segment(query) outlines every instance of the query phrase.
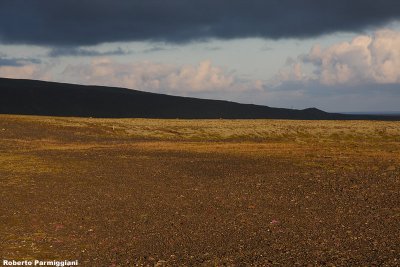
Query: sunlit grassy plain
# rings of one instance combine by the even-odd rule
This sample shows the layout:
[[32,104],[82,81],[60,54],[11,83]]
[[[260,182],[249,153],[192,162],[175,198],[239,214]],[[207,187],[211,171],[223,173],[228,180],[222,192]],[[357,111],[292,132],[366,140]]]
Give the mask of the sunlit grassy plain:
[[356,121],[229,120],[90,119],[0,115],[0,243],[0,256],[4,259],[78,259],[82,266],[130,266],[134,264],[155,265],[231,265],[292,266],[315,265],[400,266],[400,122]]

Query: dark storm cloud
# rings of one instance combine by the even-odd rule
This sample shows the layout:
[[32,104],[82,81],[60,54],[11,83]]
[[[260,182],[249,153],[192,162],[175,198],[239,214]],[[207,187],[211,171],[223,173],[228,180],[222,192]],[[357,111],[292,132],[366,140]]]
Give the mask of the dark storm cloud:
[[271,38],[273,39],[290,37],[299,38],[309,37],[339,31],[359,31],[371,26],[378,26],[400,17],[400,1],[394,0],[249,0],[112,0],[0,0],[0,41],[4,43],[16,43],[69,46],[74,45],[93,45],[106,42],[127,41],[160,41],[180,43],[213,38],[225,39],[253,37]]
[[133,52],[129,51],[126,51],[120,48],[119,48],[115,50],[102,52],[100,51],[87,49],[72,47],[56,47],[51,50],[48,54],[49,57],[70,56],[85,56],[89,57],[94,56],[114,56],[131,54]]

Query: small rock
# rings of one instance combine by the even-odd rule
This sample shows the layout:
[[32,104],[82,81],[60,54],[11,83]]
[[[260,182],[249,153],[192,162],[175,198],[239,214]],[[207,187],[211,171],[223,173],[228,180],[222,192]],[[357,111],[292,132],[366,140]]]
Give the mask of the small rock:
[[164,266],[166,265],[167,261],[163,260],[159,260],[155,265],[155,267],[159,267]]
[[385,170],[390,171],[395,171],[396,169],[396,167],[394,166],[390,166]]

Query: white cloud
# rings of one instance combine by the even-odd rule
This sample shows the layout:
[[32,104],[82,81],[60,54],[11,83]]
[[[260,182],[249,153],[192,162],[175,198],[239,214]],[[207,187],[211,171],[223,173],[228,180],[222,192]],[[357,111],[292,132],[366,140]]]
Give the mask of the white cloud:
[[222,91],[241,91],[257,89],[262,89],[263,85],[261,81],[244,81],[220,67],[213,66],[210,60],[204,60],[195,66],[191,65],[177,66],[166,64],[147,61],[135,63],[122,63],[116,62],[107,58],[97,58],[89,64],[68,65],[65,69],[62,75],[69,81],[73,80],[79,83],[125,87],[140,90],[159,92],[170,92],[187,93]]
[[296,61],[290,58],[287,61],[286,66],[280,70],[279,70],[277,76],[276,74],[269,83],[269,87],[274,87],[283,83],[284,82],[304,82],[310,79],[303,71],[303,65],[300,61]]
[[376,33],[376,39],[371,43],[370,48],[372,59],[372,64],[374,71],[374,78],[377,82],[382,83],[400,83],[400,32],[397,32],[388,30],[384,30]]
[[[323,85],[331,86],[338,85],[388,84],[400,83],[400,32],[388,29],[385,29],[374,32],[371,36],[365,35],[358,36],[349,42],[343,42],[335,44],[327,48],[323,48],[318,44],[313,47],[308,54],[301,55],[295,60],[289,61],[288,66],[279,72],[275,79],[275,83],[307,81],[316,81]],[[313,73],[303,71],[303,68],[311,65],[313,69]]]
[[16,66],[0,66],[0,77],[8,78],[21,79],[27,79],[46,80],[50,80],[52,79],[52,75],[50,73],[50,66],[46,65],[30,64],[26,64],[28,65]]

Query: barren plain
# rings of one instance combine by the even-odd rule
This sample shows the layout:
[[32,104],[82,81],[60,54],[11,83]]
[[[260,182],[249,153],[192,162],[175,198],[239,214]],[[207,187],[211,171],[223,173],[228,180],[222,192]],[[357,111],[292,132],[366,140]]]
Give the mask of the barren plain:
[[79,260],[80,266],[354,266],[400,266],[400,122],[358,121],[226,120],[90,119],[0,115],[0,259],[14,259]]

